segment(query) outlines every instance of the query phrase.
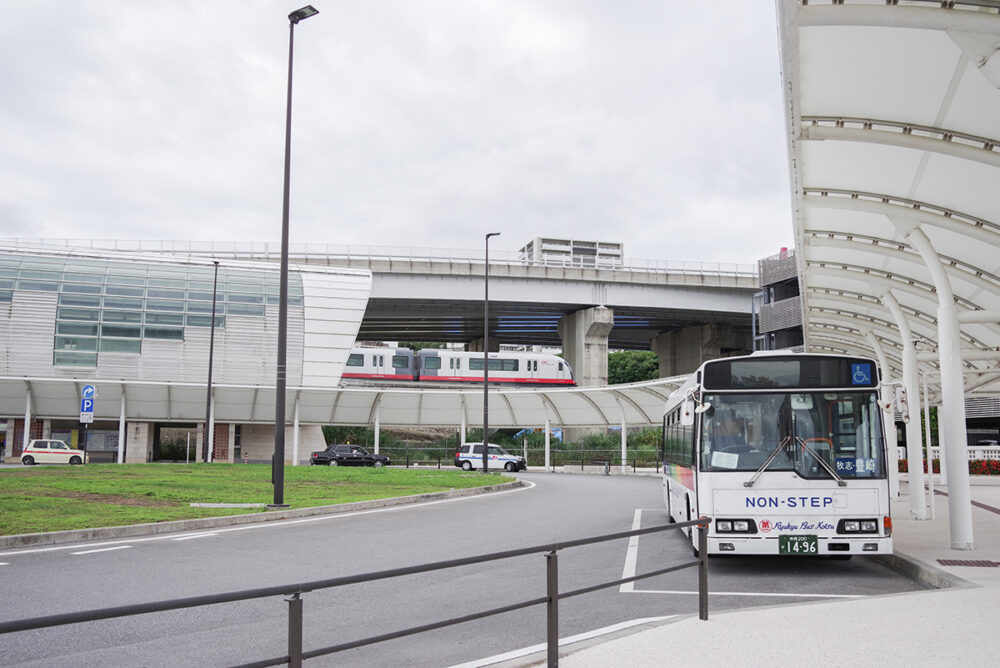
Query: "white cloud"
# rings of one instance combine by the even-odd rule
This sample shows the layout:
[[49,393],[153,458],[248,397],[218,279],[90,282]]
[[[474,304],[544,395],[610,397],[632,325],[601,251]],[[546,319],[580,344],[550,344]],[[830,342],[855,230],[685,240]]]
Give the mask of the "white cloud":
[[[480,248],[485,231],[503,231],[494,248],[512,250],[537,235],[621,241],[632,258],[752,262],[791,242],[790,207],[773,6],[736,0],[708,3],[527,1],[345,1],[317,3],[321,14],[296,26],[293,132],[292,241],[307,242]],[[19,65],[0,70],[0,235],[71,237],[276,241],[279,236],[287,54],[287,13],[300,3],[247,1],[143,3],[116,1],[51,0],[8,5],[0,32],[0,58]]]

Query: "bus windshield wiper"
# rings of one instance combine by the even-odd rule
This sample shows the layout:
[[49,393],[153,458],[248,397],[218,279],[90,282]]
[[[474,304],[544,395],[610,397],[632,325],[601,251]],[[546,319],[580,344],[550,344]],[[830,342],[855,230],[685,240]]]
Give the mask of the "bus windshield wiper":
[[744,487],[752,487],[761,474],[762,474],[781,451],[783,447],[790,443],[791,437],[787,436],[781,440],[765,461],[755,473],[750,480],[743,483]]
[[800,437],[796,437],[796,440],[803,450],[809,454],[837,481],[838,485],[842,487],[847,485],[846,481],[836,472],[834,468]]

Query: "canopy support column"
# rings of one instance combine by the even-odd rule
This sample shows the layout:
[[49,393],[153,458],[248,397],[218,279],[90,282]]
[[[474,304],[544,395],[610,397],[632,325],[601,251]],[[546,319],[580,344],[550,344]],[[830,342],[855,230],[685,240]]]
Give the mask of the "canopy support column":
[[927,520],[926,501],[924,486],[922,452],[920,446],[918,363],[912,333],[907,319],[891,290],[882,296],[882,302],[891,312],[898,326],[903,347],[903,385],[906,395],[906,413],[904,421],[906,434],[910,511],[912,517],[919,520]]
[[974,536],[971,509],[971,495],[968,462],[961,347],[958,312],[949,279],[931,242],[919,227],[914,226],[905,236],[922,257],[934,282],[939,301],[938,314],[938,338],[940,359],[941,391],[944,425],[939,418],[939,434],[945,457],[941,457],[948,460],[947,473],[950,536],[952,549],[974,550]]

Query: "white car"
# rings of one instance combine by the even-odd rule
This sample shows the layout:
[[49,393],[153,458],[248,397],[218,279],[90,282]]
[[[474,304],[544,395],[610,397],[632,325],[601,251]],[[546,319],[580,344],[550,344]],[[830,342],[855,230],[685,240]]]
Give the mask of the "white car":
[[28,465],[47,463],[58,463],[76,465],[85,463],[87,459],[87,452],[72,448],[63,441],[48,439],[37,439],[31,441],[21,454],[21,464]]
[[[524,458],[510,454],[498,445],[490,443],[488,447],[487,458],[487,468],[493,470],[503,469],[509,472],[515,472],[521,470],[526,470],[526,463]],[[481,443],[466,443],[460,446],[459,450],[455,455],[454,465],[468,471],[482,467],[483,447]]]

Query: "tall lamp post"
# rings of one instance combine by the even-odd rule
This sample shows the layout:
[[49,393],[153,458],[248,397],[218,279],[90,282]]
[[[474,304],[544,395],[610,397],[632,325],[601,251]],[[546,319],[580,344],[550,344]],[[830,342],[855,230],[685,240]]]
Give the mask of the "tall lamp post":
[[219,261],[214,260],[213,296],[210,329],[210,341],[208,365],[206,408],[203,461],[208,464],[211,460],[214,443],[214,428],[211,421],[213,358],[214,354],[214,338],[216,314],[217,292],[217,284]]
[[484,360],[484,377],[483,392],[484,406],[483,427],[482,474],[488,474],[488,391],[489,365],[488,361],[489,343],[489,299],[488,295],[489,261],[488,251],[490,238],[501,233],[487,233],[485,237],[484,288],[484,334],[483,338]]
[[300,21],[319,13],[311,4],[289,13],[289,43],[284,168],[282,225],[280,270],[278,340],[275,409],[275,445],[272,459],[273,507],[286,507],[283,500],[284,472],[285,405],[286,385],[287,329],[289,209],[290,175],[290,156],[294,27]]

